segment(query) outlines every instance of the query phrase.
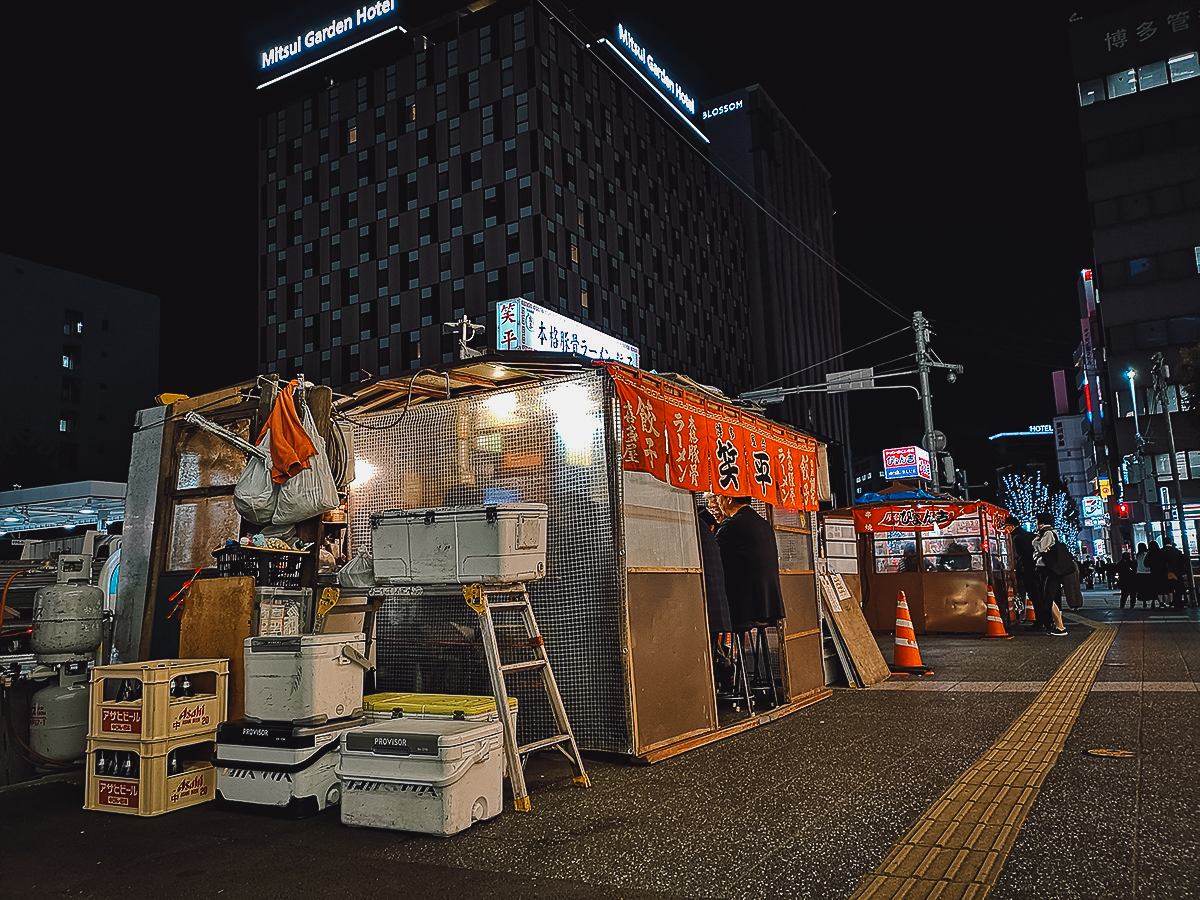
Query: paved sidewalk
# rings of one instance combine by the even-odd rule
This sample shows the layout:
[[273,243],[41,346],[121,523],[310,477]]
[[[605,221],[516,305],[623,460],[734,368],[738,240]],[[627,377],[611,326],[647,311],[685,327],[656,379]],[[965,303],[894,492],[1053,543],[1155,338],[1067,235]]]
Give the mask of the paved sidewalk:
[[[469,895],[504,898],[850,897],[918,820],[1028,709],[1042,688],[1093,631],[1077,617],[1069,616],[1067,638],[1020,631],[1013,641],[982,641],[972,636],[922,636],[919,650],[936,675],[869,690],[836,690],[832,698],[761,728],[647,768],[607,759],[587,759],[592,789],[575,788],[566,761],[545,753],[530,763],[531,813],[510,812],[449,839],[342,827],[333,812],[299,822],[228,812],[210,803],[151,820],[82,811],[82,786],[59,782],[0,790],[0,834],[7,890],[14,896],[65,896],[135,900],[175,895],[265,900],[325,891],[447,898]],[[1118,611],[1110,593],[1087,593],[1081,617],[1114,625],[1117,633],[989,894],[994,898],[1200,897],[1196,836],[1200,817],[1200,696],[1200,624],[1195,609],[1183,615]],[[1096,748],[1132,750],[1131,759],[1088,756]],[[891,638],[880,638],[890,660]]]

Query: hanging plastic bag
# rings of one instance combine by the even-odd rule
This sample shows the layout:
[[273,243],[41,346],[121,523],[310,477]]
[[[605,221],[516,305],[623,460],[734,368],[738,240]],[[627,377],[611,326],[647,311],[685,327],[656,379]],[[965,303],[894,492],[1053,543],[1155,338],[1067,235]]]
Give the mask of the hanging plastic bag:
[[340,500],[325,449],[325,443],[318,431],[310,411],[305,405],[302,420],[304,430],[314,445],[315,453],[308,459],[309,467],[294,474],[279,486],[279,494],[272,521],[276,525],[294,524],[338,507]]
[[256,446],[268,451],[266,460],[254,454],[250,457],[235,487],[234,496],[234,505],[241,516],[248,521],[258,525],[270,524],[275,514],[281,487],[273,481],[270,461],[270,433],[266,432]]
[[375,588],[376,582],[373,565],[373,558],[364,550],[360,550],[357,555],[338,571],[337,577],[340,586],[352,588]]

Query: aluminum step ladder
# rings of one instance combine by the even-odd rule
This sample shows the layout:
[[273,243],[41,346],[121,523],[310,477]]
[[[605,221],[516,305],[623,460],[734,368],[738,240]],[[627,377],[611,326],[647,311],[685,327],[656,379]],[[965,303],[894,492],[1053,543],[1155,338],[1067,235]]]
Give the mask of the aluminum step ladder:
[[[590,784],[546,653],[544,640],[533,615],[527,587],[524,583],[485,585],[476,583],[463,587],[464,600],[478,615],[481,635],[490,673],[497,710],[506,712],[500,716],[504,731],[504,746],[515,811],[530,811],[530,802],[523,771],[523,760],[533,753],[553,747],[563,754],[571,763],[575,774],[573,782],[587,788]],[[509,702],[505,677],[510,672],[539,671],[559,733],[526,745],[518,745],[513,718],[507,714]],[[515,610],[521,613],[529,648],[535,653],[533,659],[507,664],[502,663],[492,615],[492,610]]]

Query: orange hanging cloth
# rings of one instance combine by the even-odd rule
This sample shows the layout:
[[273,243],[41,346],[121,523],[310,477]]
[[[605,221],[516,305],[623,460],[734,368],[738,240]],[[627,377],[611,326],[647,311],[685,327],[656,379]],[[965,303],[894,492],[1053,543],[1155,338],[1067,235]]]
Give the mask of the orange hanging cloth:
[[282,484],[301,471],[310,468],[309,460],[316,452],[316,447],[305,431],[294,404],[293,391],[298,385],[298,381],[293,380],[278,394],[271,412],[256,442],[260,442],[267,431],[271,433],[270,447],[272,459],[272,482]]

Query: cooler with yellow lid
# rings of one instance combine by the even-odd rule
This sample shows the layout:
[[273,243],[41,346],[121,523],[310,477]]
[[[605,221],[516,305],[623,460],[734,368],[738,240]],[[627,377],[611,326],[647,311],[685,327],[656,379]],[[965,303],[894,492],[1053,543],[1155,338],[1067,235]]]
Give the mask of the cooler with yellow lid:
[[[495,698],[487,695],[456,695],[398,692],[382,692],[363,697],[364,714],[368,722],[377,722],[397,718],[421,718],[452,719],[470,721],[495,721],[497,717]],[[510,696],[508,700],[515,732],[518,699]]]

